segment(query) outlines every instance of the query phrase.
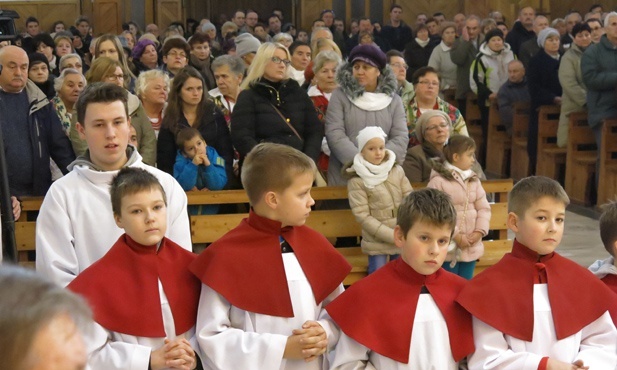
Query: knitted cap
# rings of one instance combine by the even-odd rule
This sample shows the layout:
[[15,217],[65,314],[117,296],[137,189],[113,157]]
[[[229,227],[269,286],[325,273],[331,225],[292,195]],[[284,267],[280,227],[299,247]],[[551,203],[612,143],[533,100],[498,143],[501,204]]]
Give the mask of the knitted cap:
[[42,63],[46,64],[46,65],[49,71],[49,63],[47,57],[41,53],[36,52],[28,55],[29,61],[29,69],[33,67],[33,66],[37,64]]
[[387,59],[385,53],[379,48],[377,46],[365,44],[360,44],[353,48],[349,56],[349,60],[352,64],[357,61],[361,61],[373,66],[381,70],[386,67]]
[[203,24],[201,28],[201,32],[205,32],[204,33],[211,30],[215,30],[216,28],[214,24],[210,22],[207,22]]
[[236,54],[239,58],[250,53],[256,53],[261,44],[259,40],[249,33],[244,33],[239,35],[235,38]]
[[496,28],[487,32],[485,36],[484,41],[488,43],[492,37],[498,37],[502,39],[502,41],[504,40],[504,36],[502,31],[500,29]]
[[547,38],[551,36],[555,36],[559,38],[560,36],[559,32],[555,29],[550,27],[543,29],[538,35],[537,40],[539,47],[543,48]]
[[156,44],[151,40],[146,38],[144,39],[140,39],[140,40],[135,46],[132,51],[132,58],[136,60],[140,58],[148,45],[152,45],[156,51]]
[[450,135],[452,135],[453,128],[452,126],[452,122],[450,118],[445,112],[437,110],[427,110],[421,114],[421,116],[417,119],[416,124],[415,131],[417,140],[421,143],[424,143],[424,138],[428,124],[430,119],[434,117],[443,117],[450,126]]
[[363,149],[367,142],[374,138],[381,138],[385,143],[387,136],[381,127],[377,126],[368,126],[359,131],[357,138],[358,146],[360,151]]

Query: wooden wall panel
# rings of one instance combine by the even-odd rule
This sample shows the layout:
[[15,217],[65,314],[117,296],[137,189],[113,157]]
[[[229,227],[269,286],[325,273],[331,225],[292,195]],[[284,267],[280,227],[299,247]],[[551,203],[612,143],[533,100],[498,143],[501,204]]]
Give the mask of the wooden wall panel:
[[21,33],[25,28],[25,21],[28,16],[33,16],[39,19],[41,30],[48,31],[56,20],[63,20],[67,26],[71,26],[80,13],[80,4],[79,0],[65,0],[63,1],[0,1],[0,9],[8,9],[17,11],[20,16],[16,21],[16,27]]
[[315,0],[311,1],[302,1],[300,6],[299,13],[300,13],[299,28],[310,32],[312,26],[312,22],[320,16],[322,10],[327,9],[332,9],[333,0]]
[[161,32],[173,22],[176,21],[185,19],[183,12],[182,3],[180,0],[157,0],[155,16],[155,23],[158,25]]
[[123,11],[122,4],[117,0],[95,0],[93,3],[92,17],[92,22],[95,36],[106,33],[112,33],[117,34],[121,32],[121,25],[123,21]]

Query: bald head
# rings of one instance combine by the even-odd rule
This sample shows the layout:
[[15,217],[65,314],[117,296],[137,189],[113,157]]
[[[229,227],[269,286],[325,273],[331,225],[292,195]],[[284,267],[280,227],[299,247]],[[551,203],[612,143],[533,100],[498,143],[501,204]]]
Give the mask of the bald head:
[[10,45],[0,49],[0,63],[3,67],[2,73],[0,75],[0,88],[5,91],[11,93],[18,93],[22,91],[26,84],[28,76],[28,68],[29,60],[25,51],[17,46]]
[[512,83],[518,83],[522,82],[525,76],[525,70],[524,66],[522,62],[518,60],[512,60],[508,65],[508,80]]

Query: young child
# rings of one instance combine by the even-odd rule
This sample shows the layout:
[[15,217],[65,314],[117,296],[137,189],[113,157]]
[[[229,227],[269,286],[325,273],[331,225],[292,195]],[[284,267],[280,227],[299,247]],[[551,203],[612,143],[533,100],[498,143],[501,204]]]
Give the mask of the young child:
[[[193,128],[185,128],[178,132],[176,139],[178,150],[174,167],[174,176],[185,191],[194,190],[208,191],[209,190],[219,190],[223,189],[227,182],[227,177],[225,169],[225,161],[213,147],[207,145],[205,141],[197,129]],[[207,205],[203,206],[189,206],[188,209],[190,215],[205,214],[216,214],[218,211],[218,205]]]
[[137,137],[136,129],[131,125],[130,129],[129,140],[129,144],[133,145],[137,150],[139,149],[139,145]]
[[326,308],[331,317],[343,332],[336,348],[332,369],[426,369],[457,370],[459,361],[474,351],[471,316],[454,299],[465,284],[465,280],[440,268],[445,259],[456,222],[456,212],[447,194],[435,189],[428,188],[413,192],[405,198],[399,208],[394,235],[396,246],[400,248],[401,258],[391,262],[370,276],[356,283]]
[[491,211],[486,195],[479,178],[472,168],[475,162],[475,153],[476,145],[472,138],[461,135],[455,135],[449,139],[443,150],[445,161],[441,162],[435,161],[429,182],[427,186],[441,190],[450,195],[457,212],[457,220],[458,232],[453,239],[456,245],[446,259],[448,263],[444,264],[443,268],[468,280],[472,278],[476,262],[484,253],[484,247],[482,243],[482,237],[488,234]]
[[361,246],[364,253],[369,255],[368,274],[372,273],[387,263],[388,256],[391,260],[398,257],[398,250],[394,244],[394,228],[396,224],[396,217],[399,206],[404,197],[411,193],[413,189],[401,166],[396,164],[396,156],[393,151],[385,148],[386,135],[382,128],[375,126],[367,126],[358,133],[357,139],[360,152],[355,155],[353,162],[349,164],[346,173],[353,177],[348,182],[348,196],[351,209],[356,219],[362,225],[362,237]]
[[[604,211],[599,220],[600,235],[605,248],[611,256],[603,260],[596,260],[589,268],[590,271],[604,282],[613,292],[617,294],[617,264],[615,259],[615,255],[617,251],[617,203],[613,202],[604,207]],[[617,302],[611,311],[613,321],[617,326]]]
[[536,176],[523,179],[514,186],[509,196],[507,225],[514,232],[515,238],[512,252],[507,254],[495,265],[476,276],[465,286],[456,300],[472,314],[476,351],[469,359],[469,369],[534,369],[615,369],[617,362],[617,331],[608,312],[610,308],[610,289],[586,269],[554,252],[561,240],[564,228],[565,209],[570,200],[559,183],[546,177]]
[[188,269],[188,265],[197,257],[164,236],[167,228],[167,205],[165,192],[156,177],[144,169],[124,167],[112,181],[110,192],[115,223],[125,232],[102,258],[83,271],[68,285],[69,289],[85,297],[93,311],[96,325],[88,340],[90,349],[89,364],[93,369],[194,369],[196,362],[194,335],[200,289],[199,281]]
[[316,169],[315,163],[303,153],[286,145],[264,143],[256,146],[246,157],[242,169],[242,181],[252,207],[248,218],[243,219],[240,225],[212,244],[191,264],[190,269],[203,283],[197,318],[198,343],[204,354],[203,361],[204,367],[210,369],[250,369],[254,370],[291,369],[328,369],[324,351],[334,348],[338,337],[338,330],[332,325],[323,308],[343,291],[342,281],[352,268],[322,235],[304,225],[314,203],[310,195]]

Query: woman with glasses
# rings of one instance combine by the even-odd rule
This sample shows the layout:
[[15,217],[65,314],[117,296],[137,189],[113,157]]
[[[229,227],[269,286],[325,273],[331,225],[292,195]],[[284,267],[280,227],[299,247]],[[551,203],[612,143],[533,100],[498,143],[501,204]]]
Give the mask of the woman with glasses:
[[418,118],[422,116],[426,110],[438,110],[447,114],[453,124],[453,129],[456,134],[469,136],[464,118],[456,107],[443,100],[439,97],[440,83],[440,76],[434,68],[430,67],[422,67],[415,72],[412,80],[415,90],[415,94],[410,101],[404,101],[405,107],[407,114],[407,124],[409,136],[409,147],[420,144],[416,135],[416,127]]
[[[135,128],[137,139],[139,146],[138,151],[141,156],[144,163],[154,166],[156,161],[156,137],[152,126],[138,97],[127,91],[128,95],[128,111],[132,126]],[[123,88],[126,75],[120,62],[116,60],[106,57],[98,57],[92,64],[91,68],[86,74],[86,78],[87,84],[102,82],[111,83]],[[77,115],[73,114],[69,136],[75,152],[76,156],[84,155],[87,149],[87,143],[80,138],[75,126]]]
[[239,153],[241,161],[247,155],[254,146],[261,142],[269,142],[285,144],[300,150],[316,161],[319,157],[323,135],[323,128],[319,121],[312,102],[306,93],[291,76],[291,57],[288,50],[283,45],[276,43],[265,43],[260,46],[241,86],[243,90],[239,95],[231,117],[231,132],[234,146]]
[[403,106],[400,98],[397,94],[397,80],[392,70],[387,64],[387,57],[378,47],[371,45],[357,45],[351,52],[347,63],[339,68],[336,77],[339,87],[333,91],[328,107],[325,124],[326,139],[331,152],[328,169],[328,184],[334,186],[346,185],[347,181],[340,172],[344,164],[350,163],[358,152],[357,143],[357,138],[359,131],[368,126],[380,126],[387,135],[386,148],[395,152],[397,163],[402,164],[407,146],[408,140]]
[[225,161],[225,167],[228,181],[225,189],[233,189],[238,183],[233,173],[233,158],[234,154],[229,130],[223,114],[211,100],[207,98],[207,93],[202,75],[194,67],[188,66],[179,70],[173,80],[167,106],[165,110],[161,128],[158,135],[157,158],[157,167],[163,171],[172,174],[178,148],[176,144],[176,137],[181,129],[191,127],[197,129],[207,145],[213,147]]
[[[436,161],[443,162],[444,158],[443,150],[451,136],[455,134],[450,117],[447,113],[439,110],[426,110],[418,120],[415,128],[417,140],[421,144],[408,149],[403,166],[406,175],[410,182],[425,182],[429,181],[432,169]],[[486,178],[479,164],[475,161],[471,169],[482,179]]]
[[164,64],[161,70],[165,71],[171,79],[183,68],[188,65],[188,59],[191,50],[189,44],[181,38],[173,37],[174,38],[169,38],[164,42],[162,50],[163,60]]
[[132,73],[129,67],[127,58],[125,54],[120,40],[116,35],[106,34],[97,38],[96,40],[94,52],[94,59],[101,57],[107,57],[120,62],[122,68],[125,76],[123,83],[123,87],[133,92],[134,81],[135,77]]

